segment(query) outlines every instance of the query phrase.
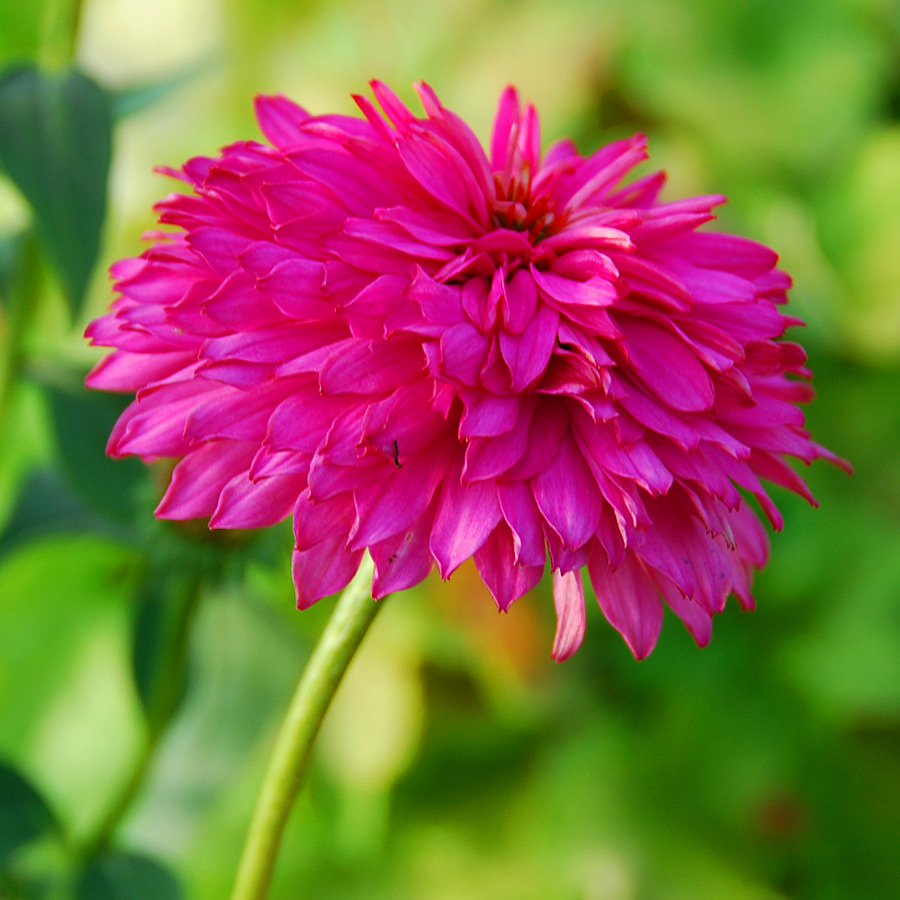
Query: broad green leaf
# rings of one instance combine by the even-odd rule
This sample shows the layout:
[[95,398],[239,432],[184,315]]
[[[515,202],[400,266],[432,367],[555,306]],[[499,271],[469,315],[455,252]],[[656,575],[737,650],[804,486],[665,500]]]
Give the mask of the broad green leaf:
[[15,769],[0,760],[0,864],[17,849],[56,830],[57,826],[54,817],[47,804],[35,788]]
[[38,235],[61,280],[74,315],[78,313],[98,254],[106,205],[108,172],[111,158],[112,105],[106,92],[86,75],[76,70],[47,74],[32,66],[22,66],[9,71],[0,81],[0,164],[33,208]]
[[105,454],[105,446],[112,428],[128,401],[117,395],[51,386],[48,390],[59,449],[63,468],[73,488],[77,490],[98,510],[120,520],[129,520],[137,502],[141,488],[146,482],[146,468],[135,459],[111,460]]
[[184,895],[182,887],[174,875],[158,862],[144,856],[122,853],[107,853],[91,861],[83,872],[76,889],[76,900],[181,900]]

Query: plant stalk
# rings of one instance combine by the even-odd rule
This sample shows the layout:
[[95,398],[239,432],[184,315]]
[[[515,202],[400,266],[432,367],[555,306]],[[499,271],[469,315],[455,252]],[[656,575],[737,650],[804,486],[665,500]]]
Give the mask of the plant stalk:
[[372,560],[366,553],[358,572],[339,598],[333,613],[302,675],[277,738],[263,782],[247,837],[231,900],[264,900],[268,892],[283,831],[307,767],[315,739],[332,698],[361,641],[383,603],[371,599]]

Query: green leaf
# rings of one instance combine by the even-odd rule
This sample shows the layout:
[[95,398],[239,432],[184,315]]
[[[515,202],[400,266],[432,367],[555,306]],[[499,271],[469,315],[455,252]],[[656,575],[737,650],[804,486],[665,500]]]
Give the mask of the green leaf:
[[33,208],[38,235],[61,280],[74,316],[78,313],[98,254],[106,205],[108,172],[111,158],[112,109],[109,95],[95,82],[77,70],[47,74],[30,65],[11,69],[0,81],[0,163]]
[[198,594],[198,586],[195,579],[169,573],[169,578],[160,571],[152,570],[142,578],[132,636],[132,664],[136,687],[152,734],[161,732],[177,710],[186,693],[188,670],[187,640],[189,623]]
[[118,853],[107,853],[91,861],[83,872],[76,889],[76,900],[182,900],[184,892],[176,877],[159,863],[149,858],[134,854]]
[[58,828],[55,819],[48,805],[33,786],[16,770],[0,760],[0,864],[4,861],[17,849],[39,838],[54,832]]
[[113,460],[105,456],[105,448],[111,429],[129,401],[117,395],[68,389],[60,386],[47,386],[63,468],[71,485],[85,497],[95,509],[122,521],[130,520],[137,504],[142,486],[146,484],[147,468],[135,459]]
[[8,298],[17,278],[25,242],[25,235],[20,232],[6,235],[0,238],[0,304],[9,308]]
[[19,495],[14,509],[5,529],[0,534],[0,559],[21,544],[46,535],[73,532],[81,534],[94,533],[115,536],[116,531],[111,523],[102,519],[79,498],[73,494],[57,473],[49,469],[39,469],[32,472]]
[[40,52],[44,28],[44,20],[47,12],[45,3],[14,3],[9,0],[3,0],[0,4],[0,58],[5,61],[34,57]]
[[186,67],[163,79],[121,90],[112,95],[113,116],[117,120],[138,113],[162,100],[209,70],[216,60],[205,59]]

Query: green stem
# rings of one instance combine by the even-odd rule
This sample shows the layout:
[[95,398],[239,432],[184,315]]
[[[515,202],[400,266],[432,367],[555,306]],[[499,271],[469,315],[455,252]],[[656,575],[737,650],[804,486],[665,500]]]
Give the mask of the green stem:
[[282,834],[309,760],[314,741],[331,700],[362,639],[382,604],[371,599],[372,562],[367,553],[357,574],[340,597],[329,621],[302,675],[277,738],[264,779],[245,844],[231,900],[263,900],[267,895]]

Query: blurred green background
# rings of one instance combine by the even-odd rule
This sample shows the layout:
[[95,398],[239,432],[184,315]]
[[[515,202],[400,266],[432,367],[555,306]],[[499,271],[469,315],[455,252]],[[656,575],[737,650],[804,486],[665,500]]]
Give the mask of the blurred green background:
[[[82,122],[83,143],[55,151],[87,185],[101,163],[104,128],[113,127],[109,195],[98,260],[83,301],[31,237],[32,212],[10,179],[0,179],[0,344],[0,761],[0,898],[64,900],[75,887],[79,900],[215,900],[227,896],[274,731],[332,602],[296,613],[289,570],[290,528],[226,535],[152,520],[167,469],[104,460],[103,443],[121,402],[83,393],[79,381],[99,353],[84,346],[80,333],[111,299],[105,270],[113,260],[140,252],[140,233],[154,226],[151,204],[170,189],[152,170],[257,135],[251,100],[257,92],[284,92],[315,112],[356,112],[349,95],[379,76],[412,103],[411,82],[423,78],[487,140],[496,97],[510,81],[539,107],[545,142],[571,134],[583,152],[638,129],[648,132],[653,163],[671,174],[667,197],[722,191],[730,196],[719,225],[773,245],[796,280],[792,300],[820,392],[807,415],[815,437],[855,463],[852,479],[822,463],[807,472],[819,511],[775,488],[787,524],[757,585],[758,611],[743,615],[731,603],[702,652],[672,616],[652,657],[638,664],[594,607],[583,649],[563,666],[551,662],[552,602],[544,585],[500,617],[472,567],[394,597],[377,621],[335,702],[281,854],[271,898],[463,900],[816,900],[900,897],[900,110],[900,7],[892,0],[454,0],[450,2],[281,0],[84,0],[76,23],[71,0],[0,0],[0,68],[33,61],[49,71],[72,60],[106,90]],[[17,319],[15,296],[29,297],[28,321]]]

